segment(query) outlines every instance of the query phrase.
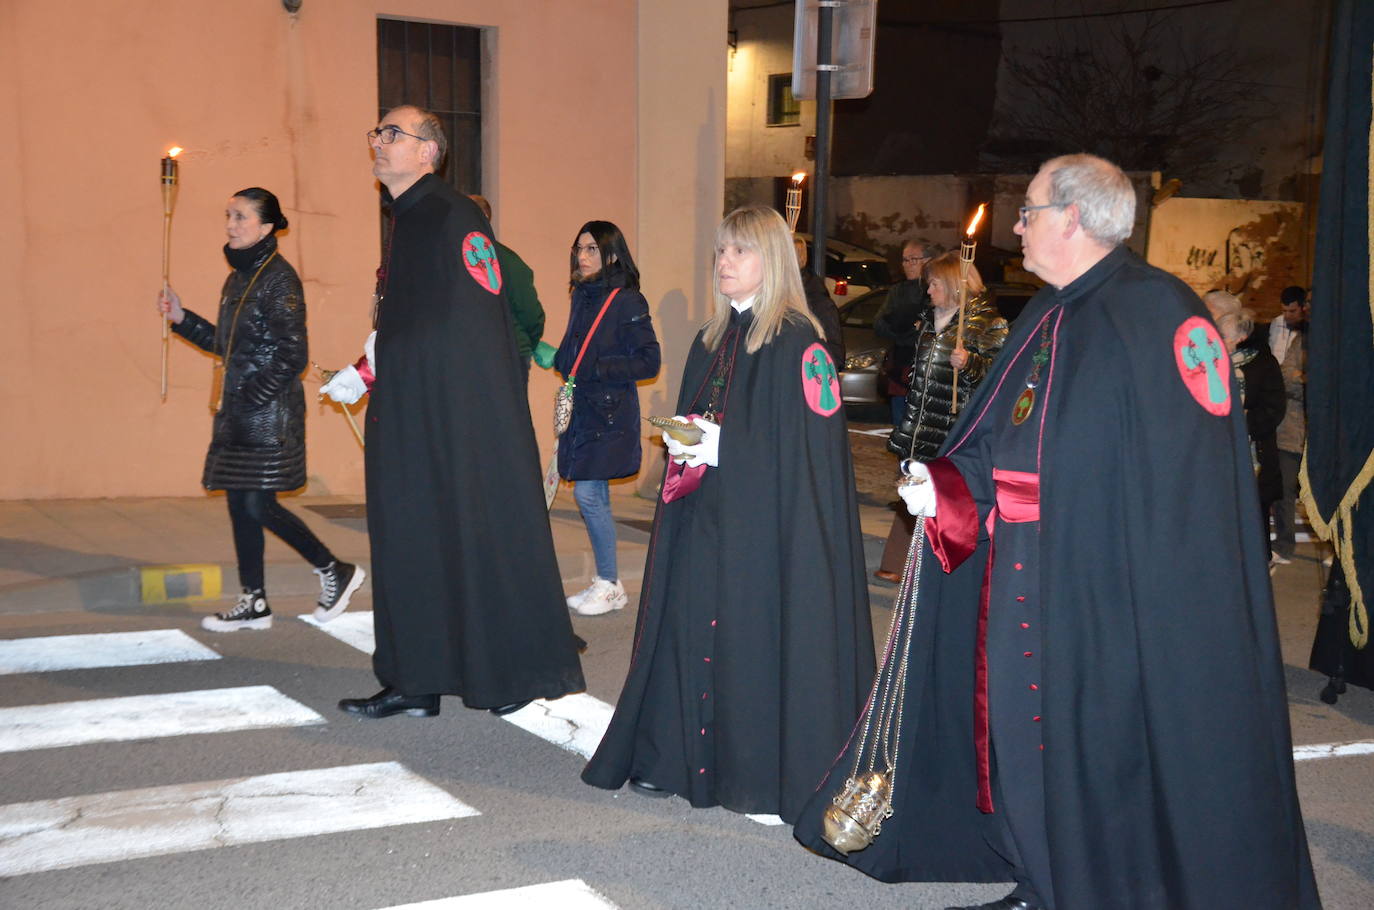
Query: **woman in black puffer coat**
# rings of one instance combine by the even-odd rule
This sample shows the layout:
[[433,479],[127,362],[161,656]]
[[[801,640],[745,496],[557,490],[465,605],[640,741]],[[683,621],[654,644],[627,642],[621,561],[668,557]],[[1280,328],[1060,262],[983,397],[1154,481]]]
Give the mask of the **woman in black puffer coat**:
[[264,528],[272,531],[312,564],[322,583],[315,619],[325,622],[342,612],[366,573],[360,568],[337,560],[303,522],[276,502],[276,491],[297,489],[305,484],[304,399],[300,376],[308,361],[305,312],[301,283],[294,269],[278,252],[275,233],[288,225],[275,195],[256,186],[233,195],[226,206],[226,257],[232,270],[223,287],[217,325],[184,308],[176,291],[166,287],[159,297],[159,310],[172,322],[175,333],[221,359],[216,368],[219,396],[202,481],[207,490],[225,490],[234,535],[242,593],[233,609],[203,619],[202,626],[211,631],[270,628],[271,616],[264,589]]

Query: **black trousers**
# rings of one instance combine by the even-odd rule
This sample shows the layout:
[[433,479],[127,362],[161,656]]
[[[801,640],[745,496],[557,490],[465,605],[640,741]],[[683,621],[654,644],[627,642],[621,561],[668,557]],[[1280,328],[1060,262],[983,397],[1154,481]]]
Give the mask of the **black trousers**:
[[258,591],[264,589],[264,528],[269,530],[294,549],[315,568],[324,568],[334,561],[332,553],[300,519],[279,504],[274,491],[244,490],[227,490],[226,495],[236,550],[240,583],[244,589]]

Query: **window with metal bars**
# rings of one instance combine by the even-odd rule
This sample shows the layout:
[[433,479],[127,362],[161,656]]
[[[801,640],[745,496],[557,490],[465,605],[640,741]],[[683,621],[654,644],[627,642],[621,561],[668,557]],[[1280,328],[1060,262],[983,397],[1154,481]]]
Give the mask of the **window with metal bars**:
[[377,55],[380,116],[396,106],[410,104],[429,109],[440,119],[449,142],[448,155],[438,175],[462,194],[482,193],[481,145],[482,107],[481,30],[477,28],[379,18],[377,24]]

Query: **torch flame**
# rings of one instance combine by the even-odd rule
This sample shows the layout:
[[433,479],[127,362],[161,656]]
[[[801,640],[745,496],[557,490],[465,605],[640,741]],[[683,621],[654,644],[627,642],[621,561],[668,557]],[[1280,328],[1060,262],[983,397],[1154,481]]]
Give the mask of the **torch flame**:
[[792,175],[792,182],[799,187],[807,176],[805,172],[797,172]]
[[974,233],[983,216],[986,207],[986,203],[980,203],[977,211],[966,230],[966,236],[971,237]]
[[174,146],[168,150],[167,157],[174,158],[184,150],[182,147]]

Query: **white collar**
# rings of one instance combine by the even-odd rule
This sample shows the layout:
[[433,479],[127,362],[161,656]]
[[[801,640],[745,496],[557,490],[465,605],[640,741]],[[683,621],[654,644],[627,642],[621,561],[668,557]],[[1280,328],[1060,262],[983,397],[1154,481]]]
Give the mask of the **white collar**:
[[739,313],[743,313],[752,307],[757,297],[757,292],[742,301],[731,300],[731,306]]

